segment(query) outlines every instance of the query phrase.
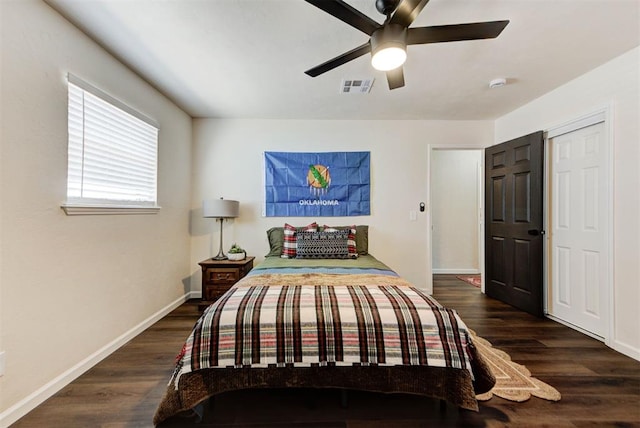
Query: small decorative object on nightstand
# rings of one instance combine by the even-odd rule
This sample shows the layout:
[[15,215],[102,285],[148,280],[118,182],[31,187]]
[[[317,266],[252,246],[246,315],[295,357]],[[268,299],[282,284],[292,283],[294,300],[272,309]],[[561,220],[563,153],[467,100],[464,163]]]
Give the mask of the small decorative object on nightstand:
[[216,300],[249,272],[253,267],[253,261],[255,257],[250,256],[238,261],[228,260],[220,260],[208,259],[199,263],[202,269],[202,301],[199,307],[202,311]]
[[241,247],[234,243],[228,252],[227,255],[228,260],[238,261],[241,260],[245,259],[246,255],[246,254],[245,250],[241,248]]

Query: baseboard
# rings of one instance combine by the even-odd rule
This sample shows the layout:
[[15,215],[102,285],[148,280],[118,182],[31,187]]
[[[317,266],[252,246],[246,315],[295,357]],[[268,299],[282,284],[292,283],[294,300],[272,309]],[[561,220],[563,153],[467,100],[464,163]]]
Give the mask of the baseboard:
[[466,275],[464,274],[471,275],[479,274],[482,273],[478,270],[476,269],[462,269],[464,268],[456,269],[444,269],[442,268],[440,269],[435,268],[431,270],[433,274],[449,274]]
[[555,316],[546,312],[545,316],[553,321],[566,326],[583,334],[601,342],[605,343],[605,338],[602,337],[590,332],[589,331]]
[[567,322],[550,314],[546,314],[546,317],[554,321],[569,327],[603,343],[612,349],[633,359],[640,361],[640,350],[622,342],[614,340],[607,340],[607,339],[594,334],[573,324]]
[[200,294],[193,292],[189,292],[175,300],[108,344],[52,380],[31,394],[9,408],[0,414],[0,427],[5,428],[12,424],[59,391],[64,387],[145,330],[179,306],[190,298],[200,297],[193,294]]
[[634,347],[630,345],[623,343],[619,341],[614,340],[606,344],[611,347],[611,348],[625,355],[638,361],[640,361],[640,349]]

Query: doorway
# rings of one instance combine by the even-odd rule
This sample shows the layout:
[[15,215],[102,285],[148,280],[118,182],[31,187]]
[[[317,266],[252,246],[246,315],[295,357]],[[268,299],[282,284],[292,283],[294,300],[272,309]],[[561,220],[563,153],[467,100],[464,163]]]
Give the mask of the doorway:
[[482,208],[483,204],[482,175],[483,150],[475,148],[433,148],[430,152],[430,211],[432,274],[481,275],[483,263],[482,240]]

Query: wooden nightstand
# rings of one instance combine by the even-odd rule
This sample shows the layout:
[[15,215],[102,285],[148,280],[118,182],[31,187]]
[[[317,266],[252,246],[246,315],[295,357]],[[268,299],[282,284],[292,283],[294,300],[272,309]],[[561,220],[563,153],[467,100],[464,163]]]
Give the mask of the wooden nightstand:
[[252,269],[254,257],[251,256],[239,261],[221,260],[208,259],[199,263],[202,269],[202,301],[198,307],[203,310],[216,300]]

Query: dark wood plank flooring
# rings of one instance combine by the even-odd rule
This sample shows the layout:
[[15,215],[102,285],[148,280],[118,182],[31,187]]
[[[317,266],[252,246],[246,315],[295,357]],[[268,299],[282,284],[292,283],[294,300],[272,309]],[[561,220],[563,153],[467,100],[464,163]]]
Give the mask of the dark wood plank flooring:
[[[166,427],[362,428],[467,427],[640,427],[640,363],[608,348],[599,342],[553,321],[536,318],[485,296],[477,289],[449,275],[436,275],[434,283],[434,295],[443,305],[456,309],[470,328],[512,356],[513,360],[527,366],[534,376],[556,387],[562,394],[561,402],[549,402],[534,397],[526,403],[515,403],[498,398],[480,404],[480,412],[460,411],[449,406],[443,413],[437,401],[414,396],[374,394],[350,391],[348,407],[340,406],[340,392],[333,390],[269,390],[226,393],[216,398],[214,410],[199,425],[185,419],[176,419],[162,425]],[[150,427],[153,415],[166,387],[175,357],[198,316],[197,301],[184,304],[21,419],[13,427],[65,427]]]

